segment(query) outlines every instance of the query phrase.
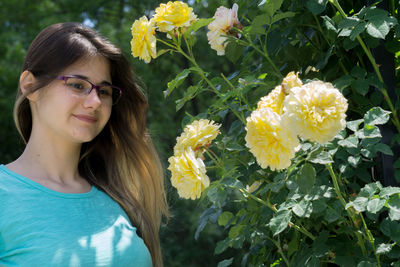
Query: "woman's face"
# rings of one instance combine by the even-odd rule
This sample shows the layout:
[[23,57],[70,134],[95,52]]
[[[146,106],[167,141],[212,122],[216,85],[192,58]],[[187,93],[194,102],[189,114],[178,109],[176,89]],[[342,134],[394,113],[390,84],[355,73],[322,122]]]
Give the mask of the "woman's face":
[[[33,115],[33,134],[36,129],[40,132],[40,136],[46,136],[46,138],[60,138],[76,143],[81,143],[90,141],[96,137],[104,127],[109,119],[111,114],[112,106],[109,102],[102,100],[94,89],[87,95],[78,95],[62,80],[55,79],[47,86],[35,92],[38,94],[31,106]],[[101,56],[94,56],[85,58],[79,60],[65,69],[59,76],[77,75],[85,78],[89,81],[96,85],[107,83],[112,84],[110,72],[110,68],[108,60]]]

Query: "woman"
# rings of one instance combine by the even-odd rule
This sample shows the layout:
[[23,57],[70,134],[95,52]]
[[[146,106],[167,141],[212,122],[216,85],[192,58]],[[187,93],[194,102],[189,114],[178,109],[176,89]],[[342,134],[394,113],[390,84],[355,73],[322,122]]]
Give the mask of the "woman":
[[168,211],[164,191],[162,168],[145,127],[147,100],[136,83],[132,69],[120,50],[93,30],[78,23],[60,23],[45,28],[35,39],[29,48],[23,67],[14,110],[15,123],[27,146],[21,156],[13,162],[0,166],[0,266],[162,266],[162,260],[158,232],[162,215],[167,215]]

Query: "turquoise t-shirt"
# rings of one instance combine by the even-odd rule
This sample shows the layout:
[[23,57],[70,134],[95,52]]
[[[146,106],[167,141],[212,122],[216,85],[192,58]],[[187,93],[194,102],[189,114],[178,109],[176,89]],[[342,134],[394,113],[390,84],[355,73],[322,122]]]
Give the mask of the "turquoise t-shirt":
[[7,169],[4,165],[0,165],[0,266],[66,266],[70,267],[81,266],[87,267],[94,266],[132,266],[145,267],[152,266],[151,256],[142,239],[137,235],[136,230],[121,207],[104,192],[93,186],[89,192],[76,194],[56,192]]

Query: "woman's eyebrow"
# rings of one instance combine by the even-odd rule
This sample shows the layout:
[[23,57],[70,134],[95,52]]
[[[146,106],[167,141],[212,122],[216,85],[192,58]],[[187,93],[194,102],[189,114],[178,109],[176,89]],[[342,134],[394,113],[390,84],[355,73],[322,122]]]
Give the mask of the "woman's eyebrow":
[[[78,74],[72,74],[72,76],[73,76],[84,79],[90,81],[90,79],[86,76]],[[108,81],[104,80],[99,84],[102,85],[111,85],[113,84]]]

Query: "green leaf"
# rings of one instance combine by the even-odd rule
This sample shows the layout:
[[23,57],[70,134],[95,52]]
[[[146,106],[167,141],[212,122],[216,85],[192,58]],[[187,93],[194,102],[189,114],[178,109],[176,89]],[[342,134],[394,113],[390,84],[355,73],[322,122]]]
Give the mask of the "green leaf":
[[335,22],[328,16],[324,15],[323,17],[322,15],[322,18],[327,29],[330,30],[334,31],[336,33],[338,32],[337,27],[336,29]]
[[366,209],[368,203],[368,199],[364,197],[357,197],[356,199],[351,202],[350,202],[356,211],[357,210],[359,212],[364,212]]
[[376,264],[369,261],[362,261],[356,265],[358,266],[356,267],[375,267],[376,265]]
[[367,71],[363,68],[358,66],[354,66],[351,71],[351,75],[356,78],[359,79],[364,79],[366,77],[367,73]]
[[387,204],[389,209],[389,216],[391,220],[400,220],[400,196],[398,193],[390,198]]
[[392,246],[393,245],[389,244],[382,243],[378,245],[376,250],[376,254],[378,255],[385,254],[391,251],[392,247]]
[[384,39],[389,32],[391,27],[397,24],[397,20],[393,17],[389,17],[387,11],[377,8],[370,8],[366,13],[364,17],[368,22],[367,31],[367,33],[373,37],[377,38]]
[[399,241],[400,243],[400,225],[398,222],[392,221],[388,219],[384,219],[380,225],[379,227],[382,233],[391,239],[398,243]]
[[321,13],[325,10],[328,0],[307,0],[306,5],[307,8],[315,15],[317,15]]
[[324,165],[330,163],[334,162],[333,161],[331,157],[331,156],[328,151],[322,151],[319,153],[312,154],[314,153],[312,153],[310,154],[308,159],[307,160],[313,163],[316,163]]
[[358,145],[358,138],[356,136],[352,135],[347,138],[343,140],[338,141],[338,144],[343,147],[352,148],[356,148]]
[[212,22],[215,18],[203,18],[196,20],[192,25],[188,27],[184,34],[186,37],[191,35],[192,32],[195,32],[201,28],[208,25],[208,24]]
[[196,86],[190,86],[185,92],[184,97],[175,101],[176,105],[176,111],[180,110],[184,105],[187,101],[189,101],[195,97],[197,93],[201,88],[199,86],[195,85]]
[[229,235],[228,233],[229,238],[234,239],[238,236],[242,234],[243,231],[246,226],[242,224],[238,224],[240,225],[236,225],[230,228]]
[[229,266],[231,265],[233,261],[233,256],[232,258],[225,260],[224,260],[220,262],[219,262],[217,267],[224,267]]
[[306,193],[310,192],[310,191],[315,183],[316,176],[316,172],[314,168],[311,164],[306,163],[301,167],[296,176],[296,180],[298,185],[301,192]]
[[357,155],[355,156],[349,156],[348,158],[348,162],[352,167],[356,168],[357,166],[361,161],[361,156]]
[[367,25],[367,23],[363,22],[361,22],[355,26],[351,32],[350,36],[348,37],[352,40],[356,40],[354,39],[361,34],[366,29]]
[[393,153],[390,147],[387,145],[383,143],[379,143],[374,146],[373,147],[373,151],[378,152],[380,152],[386,155],[390,155],[393,156]]
[[353,17],[347,17],[340,21],[339,25],[338,23],[338,28],[341,30],[338,36],[350,36],[351,33],[356,26],[361,22],[359,18]]
[[229,41],[225,49],[225,54],[228,59],[233,63],[234,63],[241,57],[243,48],[235,42],[233,41]]
[[286,229],[291,219],[292,215],[291,211],[287,210],[279,210],[275,215],[270,221],[269,224],[268,224],[274,236],[280,233]]
[[283,0],[267,0],[265,6],[264,4],[263,10],[271,17],[279,10],[283,2]]
[[348,75],[344,75],[339,78],[333,81],[333,86],[341,91],[351,85],[354,78],[352,76]]
[[364,96],[368,93],[369,89],[369,84],[367,80],[361,79],[357,79],[359,80],[354,80],[352,83],[352,87],[360,94]]
[[184,81],[191,71],[189,69],[185,69],[177,75],[174,79],[167,84],[168,89],[164,94],[165,97],[169,96],[173,90],[181,85],[183,81]]
[[230,245],[231,241],[229,238],[226,238],[226,239],[219,241],[216,245],[214,252],[215,255],[219,254],[226,250]]
[[290,12],[285,12],[276,14],[273,16],[271,21],[270,24],[272,24],[280,20],[287,18],[293,17],[297,14],[294,12],[292,12],[288,11]]
[[371,183],[366,185],[361,189],[359,194],[357,195],[360,196],[369,198],[372,197],[380,188],[381,190],[382,186],[380,182],[375,182],[377,183]]
[[360,124],[365,120],[362,119],[358,119],[360,120],[348,121],[347,120],[346,127],[354,132],[356,132],[357,131]]
[[400,188],[398,187],[393,187],[390,186],[382,188],[379,194],[379,195],[381,198],[385,198],[385,197],[400,193]]
[[365,124],[372,125],[378,125],[385,124],[389,119],[390,118],[389,115],[391,112],[383,110],[383,109],[379,107],[375,107],[371,109],[364,115],[364,120]]
[[312,212],[312,207],[313,207],[311,202],[303,199],[292,208],[292,210],[297,216],[302,217],[309,218]]
[[250,33],[251,34],[264,34],[266,30],[265,29],[263,26],[271,23],[271,16],[267,14],[257,15],[253,20],[252,23],[249,27],[245,28],[245,31]]
[[384,206],[386,201],[382,199],[376,198],[375,198],[369,201],[368,200],[367,211],[372,213],[375,214],[381,210]]
[[231,212],[227,211],[223,212],[218,218],[218,224],[221,226],[226,226],[229,222],[234,216]]

